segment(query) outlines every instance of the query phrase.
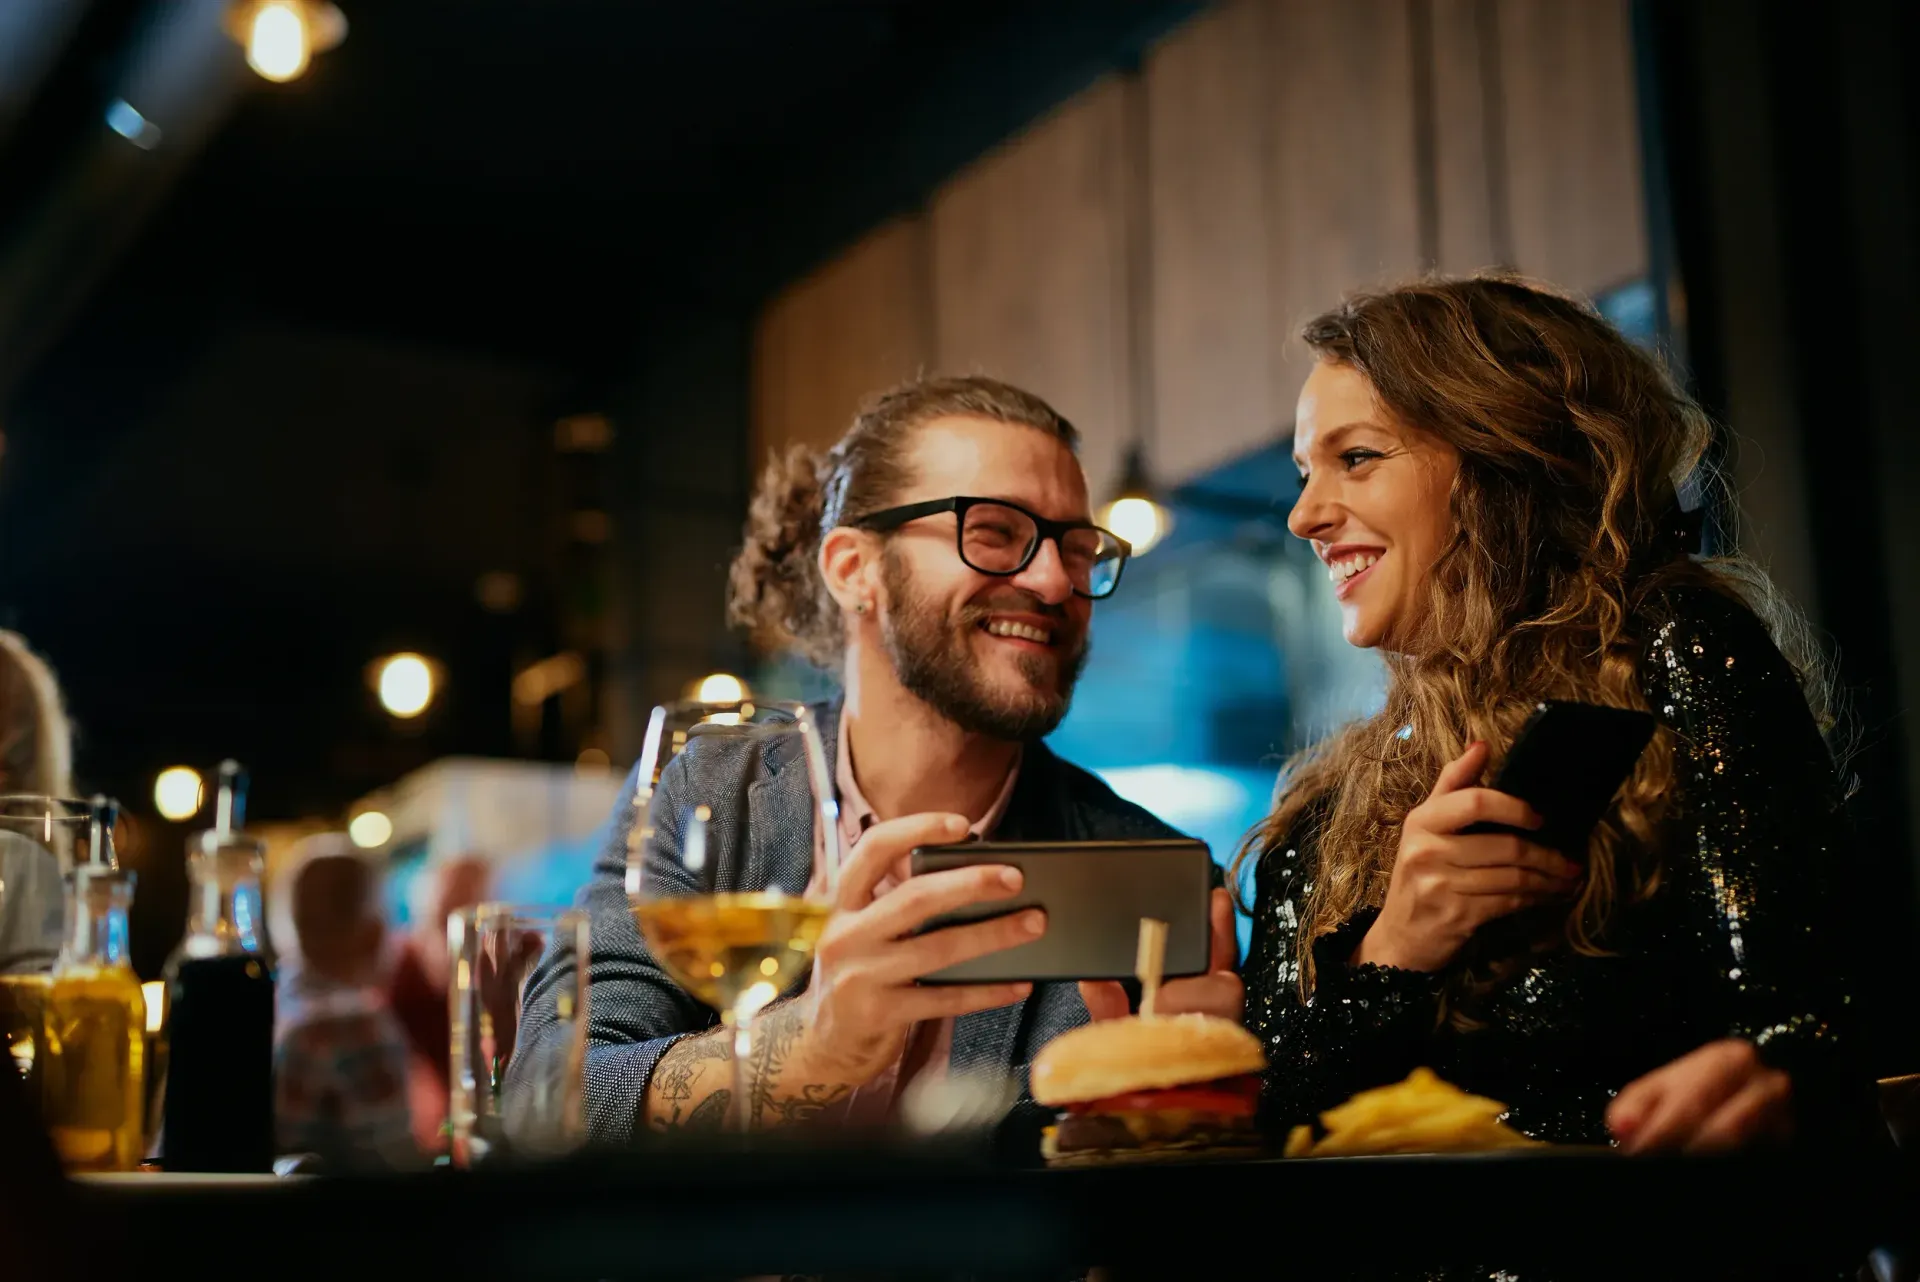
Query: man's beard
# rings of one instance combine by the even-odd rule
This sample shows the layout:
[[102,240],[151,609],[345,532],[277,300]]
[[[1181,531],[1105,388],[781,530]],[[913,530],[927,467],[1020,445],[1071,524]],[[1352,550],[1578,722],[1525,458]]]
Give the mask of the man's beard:
[[[1069,710],[1072,691],[1089,652],[1084,634],[1072,648],[1055,650],[1058,657],[1018,654],[1015,662],[1028,686],[1017,694],[995,690],[980,679],[969,637],[995,609],[987,604],[969,604],[956,622],[948,619],[940,607],[914,591],[907,568],[889,547],[883,561],[883,580],[891,606],[882,621],[882,641],[899,681],[911,693],[964,730],[1014,742],[1035,742],[1054,730]],[[1002,597],[1001,607],[1048,617],[1054,624],[1056,637],[1064,637],[1070,628],[1065,612],[1009,585]]]

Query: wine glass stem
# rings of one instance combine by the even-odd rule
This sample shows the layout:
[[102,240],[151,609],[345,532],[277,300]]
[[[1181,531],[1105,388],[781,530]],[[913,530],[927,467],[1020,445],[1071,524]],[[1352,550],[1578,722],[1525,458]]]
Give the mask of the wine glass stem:
[[732,1100],[730,1129],[739,1134],[746,1134],[751,1128],[751,1112],[749,1096],[750,1074],[749,1068],[752,1049],[752,1028],[755,1012],[744,1008],[737,1008],[733,1013]]

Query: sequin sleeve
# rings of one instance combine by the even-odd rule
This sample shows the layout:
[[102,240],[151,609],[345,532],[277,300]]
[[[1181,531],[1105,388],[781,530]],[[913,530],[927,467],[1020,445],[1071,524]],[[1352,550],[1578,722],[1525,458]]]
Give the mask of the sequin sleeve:
[[1258,873],[1253,940],[1247,965],[1250,1028],[1263,1041],[1269,1060],[1262,1115],[1275,1128],[1305,1122],[1362,1089],[1400,1079],[1422,1063],[1437,1019],[1437,987],[1433,975],[1390,967],[1346,964],[1377,913],[1368,909],[1314,944],[1315,983],[1310,1000],[1301,998],[1296,947],[1312,873],[1312,832],[1296,834],[1294,843],[1267,852]]
[[1699,1017],[1701,1040],[1734,1035],[1754,1041],[1766,1059],[1792,1072],[1804,1106],[1853,1109],[1848,1100],[1866,1080],[1850,1037],[1849,942],[1838,927],[1832,889],[1851,850],[1833,764],[1791,670],[1758,621],[1734,603],[1693,594],[1652,636],[1643,667],[1643,684],[1654,713],[1673,732],[1680,803],[1663,850],[1663,875],[1670,879],[1676,922],[1698,963],[1679,985]]

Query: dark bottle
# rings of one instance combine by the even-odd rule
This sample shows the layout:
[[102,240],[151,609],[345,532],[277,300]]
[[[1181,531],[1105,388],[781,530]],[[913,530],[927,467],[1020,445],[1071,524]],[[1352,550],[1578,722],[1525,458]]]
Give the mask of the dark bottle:
[[188,850],[190,901],[186,934],[166,965],[165,1078],[159,1156],[165,1170],[196,1172],[270,1172],[274,1156],[274,1107],[272,1081],[274,986],[271,956],[265,944],[261,885],[264,847],[238,828],[243,801],[239,767],[224,762],[216,828],[193,835]]

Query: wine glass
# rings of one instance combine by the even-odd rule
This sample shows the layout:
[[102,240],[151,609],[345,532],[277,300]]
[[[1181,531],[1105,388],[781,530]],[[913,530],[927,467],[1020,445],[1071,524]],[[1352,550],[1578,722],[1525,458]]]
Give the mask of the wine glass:
[[[458,910],[448,917],[451,1015],[450,1145],[453,1164],[466,1168],[502,1157],[543,1157],[566,1153],[585,1141],[585,1066],[588,1032],[589,917],[582,909],[487,902]],[[529,984],[537,982],[552,993],[555,1028],[536,1038],[520,1037],[520,1018]],[[541,978],[534,977],[542,958],[550,959]]]
[[73,868],[80,847],[87,842],[93,807],[87,800],[30,794],[0,794],[0,1072],[11,1068],[26,1084],[37,1101],[43,1065],[44,1021],[55,961],[66,933],[66,895],[64,877]]
[[[627,853],[626,890],[639,933],[655,960],[682,989],[718,1011],[722,1023],[733,1030],[729,1128],[742,1133],[752,1126],[748,1071],[756,1016],[806,973],[830,913],[839,864],[838,805],[817,723],[806,706],[748,699],[719,702],[692,700],[656,707],[650,718],[640,758]],[[787,842],[788,867],[801,863],[791,843],[808,843],[812,873],[798,885],[749,886],[744,880],[755,845],[775,849]],[[770,810],[773,789],[757,789],[777,774],[782,777],[781,795],[806,795],[810,825],[798,826],[791,814],[754,816],[755,804]],[[772,832],[749,832],[753,823],[780,825]]]

